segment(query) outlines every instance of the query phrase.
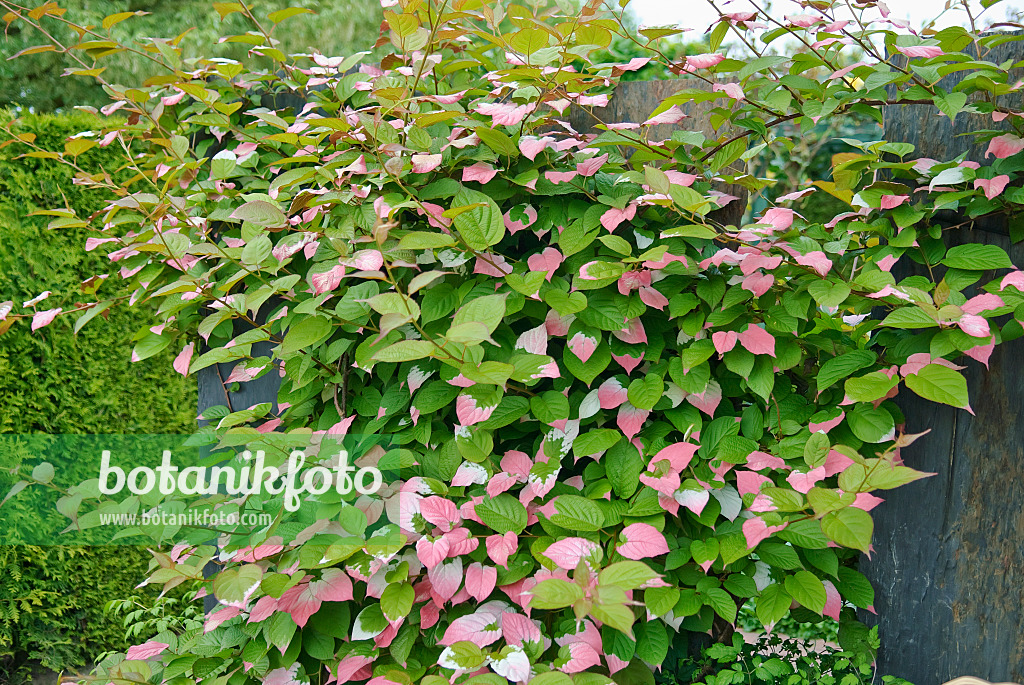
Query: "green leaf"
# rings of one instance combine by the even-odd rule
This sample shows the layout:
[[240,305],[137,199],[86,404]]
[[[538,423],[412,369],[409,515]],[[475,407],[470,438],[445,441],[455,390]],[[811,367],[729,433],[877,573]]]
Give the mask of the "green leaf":
[[577,458],[594,455],[607,450],[619,442],[622,436],[620,432],[613,429],[594,429],[580,435],[574,440],[572,449],[574,454]]
[[133,350],[133,359],[142,360],[153,356],[164,350],[170,343],[172,339],[170,335],[158,335],[148,331],[143,338],[136,344]]
[[272,23],[277,24],[291,17],[308,13],[313,13],[313,11],[307,8],[293,7],[289,7],[283,9],[271,12],[267,17]]
[[859,550],[867,554],[869,548],[873,531],[873,522],[869,513],[853,506],[826,514],[821,521],[822,530],[827,537],[841,546]]
[[493,498],[485,498],[475,509],[476,513],[486,525],[501,534],[512,532],[518,534],[523,531],[527,523],[527,513],[525,508],[517,499],[506,493],[502,493]]
[[843,303],[851,293],[851,288],[844,283],[834,283],[827,281],[821,280],[812,282],[808,287],[808,290],[817,303],[822,307],[831,308],[837,307]]
[[600,572],[597,583],[602,586],[614,586],[627,591],[636,589],[660,576],[645,563],[638,561],[624,561],[611,564]]
[[240,567],[223,570],[214,577],[213,588],[215,596],[223,602],[241,602],[247,592],[261,581],[264,571],[256,564],[248,564]]
[[534,609],[558,609],[570,606],[584,597],[583,588],[575,583],[556,578],[550,578],[537,583],[529,592],[531,597],[529,606]]
[[856,350],[831,358],[822,364],[819,371],[815,377],[819,394],[839,380],[847,377],[859,370],[867,367],[874,363],[876,359],[875,353],[865,350]]
[[508,157],[518,157],[520,152],[514,141],[505,133],[497,129],[488,127],[481,125],[474,130],[480,138],[482,142],[496,152]]
[[618,441],[610,449],[604,459],[609,480],[617,497],[625,499],[633,495],[640,483],[639,478],[646,465],[636,446],[627,441]]
[[586,362],[582,362],[566,345],[563,355],[563,362],[570,373],[589,387],[592,382],[608,367],[612,359],[610,347],[602,340]]
[[766,541],[759,544],[755,551],[758,557],[763,561],[774,567],[789,570],[803,567],[794,548],[788,545]]
[[851,429],[856,437],[865,442],[878,443],[892,435],[895,425],[892,415],[883,407],[873,408],[869,405],[860,404],[852,412],[848,412],[846,417]]
[[827,599],[825,587],[820,579],[809,571],[799,571],[794,574],[785,578],[785,590],[798,602],[805,607],[819,614],[823,611]]
[[453,317],[452,328],[467,323],[481,323],[489,333],[493,332],[504,318],[506,311],[506,303],[507,295],[488,295],[471,300],[460,308]]
[[635,630],[637,655],[645,662],[654,666],[660,665],[668,655],[669,643],[669,637],[664,623],[656,620],[639,623]]
[[502,214],[496,203],[487,195],[478,191],[463,188],[458,192],[453,200],[452,208],[474,205],[481,205],[460,213],[454,218],[454,225],[469,247],[475,250],[483,250],[499,242],[505,234],[505,227]]
[[848,379],[845,384],[845,395],[855,402],[873,402],[882,398],[900,382],[898,376],[891,377],[882,371],[877,371],[858,377]]
[[377,351],[372,357],[374,360],[385,362],[399,362],[410,361],[423,358],[429,356],[435,349],[434,345],[430,342],[422,340],[403,340]]
[[452,236],[448,234],[428,232],[410,232],[401,238],[398,245],[398,249],[408,250],[417,249],[434,249],[452,246],[456,244]]
[[940,93],[936,95],[934,101],[937,107],[953,121],[961,110],[962,111],[967,101],[967,97],[966,93],[961,92],[945,93]]
[[765,588],[757,599],[755,612],[759,621],[766,627],[772,626],[786,616],[790,608],[792,597],[778,584],[772,584]]
[[268,621],[263,624],[264,628],[264,633],[269,643],[277,648],[283,653],[286,651],[296,631],[297,626],[291,616],[286,612],[274,612]]
[[[604,516],[599,506],[592,500],[576,495],[561,495],[554,501],[556,512],[550,518],[551,522],[563,528],[573,531],[598,531],[604,526]],[[525,508],[524,511],[524,527],[525,525]]]
[[937,321],[923,310],[917,306],[909,305],[911,306],[902,307],[891,312],[883,321],[881,325],[896,328],[906,329],[925,328],[937,326]]
[[274,204],[264,200],[255,200],[246,203],[235,209],[230,217],[265,228],[280,228],[287,225],[287,216]]
[[735,602],[726,590],[719,588],[711,588],[702,593],[706,603],[721,617],[731,624],[735,623],[737,614],[737,608]]
[[538,674],[530,679],[530,685],[573,685],[572,679],[567,675],[559,671],[548,671]]
[[55,470],[52,464],[48,462],[42,462],[33,468],[31,476],[34,481],[40,483],[49,483],[53,478],[55,474]]
[[415,595],[412,585],[408,583],[391,583],[385,589],[381,596],[380,605],[385,618],[392,622],[409,615],[412,608]]
[[857,570],[845,566],[838,569],[839,581],[836,585],[837,589],[842,597],[856,606],[866,608],[873,606],[874,602],[874,590],[869,580]]
[[592,613],[594,617],[605,624],[622,632],[628,636],[632,636],[632,627],[635,617],[632,610],[623,604],[597,604],[592,609]]
[[933,363],[925,366],[919,372],[906,377],[906,386],[924,399],[965,409],[969,408],[969,398],[966,380],[962,374],[955,370],[942,365]]
[[805,444],[803,454],[805,462],[809,467],[814,468],[824,464],[831,446],[830,440],[826,434],[820,432],[816,432],[811,435]]
[[647,375],[642,379],[638,378],[633,380],[628,389],[627,395],[631,404],[638,409],[645,410],[651,410],[661,398],[664,392],[664,383],[661,377],[653,373]]
[[282,354],[291,354],[303,349],[311,347],[327,338],[332,333],[332,327],[330,321],[324,317],[312,316],[301,320],[289,328],[282,343],[281,350]]
[[658,587],[660,588],[649,588],[644,591],[644,604],[649,611],[656,616],[661,616],[668,613],[674,607],[678,600],[680,592],[679,589],[670,587],[668,588]]
[[967,270],[980,270],[1012,268],[1013,264],[1006,252],[1001,248],[995,245],[969,244],[956,246],[950,249],[941,263],[948,267]]

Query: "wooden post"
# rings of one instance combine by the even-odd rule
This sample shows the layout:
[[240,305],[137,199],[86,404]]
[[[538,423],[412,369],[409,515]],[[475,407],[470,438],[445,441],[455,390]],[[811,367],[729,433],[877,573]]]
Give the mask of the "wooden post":
[[[574,106],[570,111],[569,123],[579,132],[601,132],[595,127],[599,123],[640,123],[648,119],[655,108],[668,97],[684,89],[710,90],[709,84],[696,78],[652,81],[624,81],[617,85],[606,107],[592,109],[593,115],[582,108]],[[672,125],[663,124],[651,127],[647,139],[654,141],[669,139],[675,130],[690,130],[702,133],[708,138],[715,138],[720,134],[712,128],[709,113],[716,106],[720,105],[722,100],[697,103],[689,102],[680,107],[688,116],[681,123]],[[711,213],[712,218],[726,225],[739,225],[745,212],[748,193],[745,187],[729,184],[722,184],[716,189],[739,198],[720,210]],[[729,168],[736,173],[743,173],[740,163]],[[630,136],[637,133],[626,131]]]
[[[896,400],[905,414],[908,431],[931,431],[900,454],[909,467],[939,474],[886,493],[886,502],[875,509],[874,554],[860,565],[876,589],[875,616],[864,613],[864,619],[879,626],[881,641],[878,663],[881,674],[899,676],[919,685],[939,684],[967,674],[993,681],[1024,681],[1024,452],[1024,423],[1017,418],[1024,403],[1024,383],[1018,366],[1024,357],[1024,338],[997,347],[987,369],[969,358],[964,364],[974,414],[924,401],[905,391]],[[974,161],[984,162],[984,146],[972,145],[971,137],[957,137],[967,131],[997,127],[987,116],[960,114],[954,123],[929,106],[890,106],[885,110],[885,140],[915,144],[915,156],[947,161],[966,151]],[[1006,250],[1015,264],[1024,264],[1024,245],[1011,245],[1005,221],[994,218],[948,233],[947,247],[965,243],[995,244]],[[992,50],[984,59],[997,63],[1024,58],[1022,44],[1011,41]],[[1021,108],[1018,97],[1002,99],[1001,104]],[[960,77],[954,76],[939,85],[950,91]],[[996,275],[990,272],[980,281],[985,284]]]

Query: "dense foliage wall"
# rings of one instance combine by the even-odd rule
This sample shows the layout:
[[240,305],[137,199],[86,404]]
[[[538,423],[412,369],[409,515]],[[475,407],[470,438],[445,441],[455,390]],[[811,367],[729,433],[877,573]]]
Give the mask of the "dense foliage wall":
[[[195,386],[172,371],[170,357],[158,364],[132,364],[127,353],[129,336],[139,326],[140,313],[119,309],[105,322],[72,335],[69,322],[31,333],[28,326],[16,326],[0,339],[0,393],[5,409],[0,415],[0,433],[166,433],[190,430],[195,418]],[[122,627],[103,613],[104,602],[133,593],[148,564],[149,554],[141,549],[76,549],[20,546],[0,547],[0,677],[27,658],[54,670],[83,666],[102,651],[124,647]],[[26,216],[36,209],[67,201],[85,214],[99,208],[101,197],[85,193],[73,184],[69,169],[53,160],[21,157],[25,149],[11,145],[0,150],[0,300],[13,300],[18,304],[49,288],[56,306],[72,307],[81,282],[103,265],[105,258],[82,250],[88,231],[73,229],[57,232],[46,229],[47,218]],[[60,144],[71,135],[97,125],[95,120],[83,113],[69,116],[40,115],[23,118],[18,126],[50,144]],[[113,151],[99,150],[81,156],[86,167],[113,171]],[[0,522],[9,516],[56,516],[57,511],[25,512],[14,499],[0,509]],[[7,491],[15,479],[5,470],[10,464],[0,464],[0,490]]]
[[[97,26],[104,24],[104,17],[133,12],[141,14],[132,21],[110,27],[117,38],[130,44],[142,36],[179,36],[186,55],[204,54],[214,44],[219,56],[237,58],[243,57],[252,45],[238,42],[215,45],[223,30],[245,31],[248,25],[240,15],[221,17],[210,1],[197,0],[72,0],[61,4],[76,21]],[[277,37],[286,51],[301,52],[318,49],[326,54],[339,54],[352,45],[372,45],[380,22],[378,1],[374,0],[307,0],[297,3],[284,0],[266,0],[258,4],[261,12],[267,13],[294,5],[317,9],[316,19],[311,14],[291,23],[287,32]],[[36,55],[37,60],[0,60],[0,107],[19,105],[40,112],[85,105],[102,105],[109,100],[92,78],[60,78],[65,69],[78,66],[63,55],[54,52]],[[128,53],[120,53],[104,61],[105,75],[116,83],[132,82],[162,73],[158,64]],[[40,37],[14,23],[0,34],[0,53],[9,56],[38,45]],[[71,42],[72,31],[57,19],[47,18],[47,27],[59,40]]]

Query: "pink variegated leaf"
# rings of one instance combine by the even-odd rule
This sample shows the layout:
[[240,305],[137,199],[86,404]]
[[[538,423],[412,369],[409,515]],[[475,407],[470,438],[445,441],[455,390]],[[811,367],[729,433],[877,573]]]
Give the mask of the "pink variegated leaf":
[[619,331],[612,331],[613,335],[620,340],[628,344],[646,344],[648,340],[645,328],[640,318],[636,317],[626,321],[626,327]]
[[713,92],[723,92],[731,98],[739,102],[745,101],[745,94],[739,83],[715,83],[713,86]]
[[694,455],[699,448],[699,445],[686,442],[678,442],[662,448],[652,459],[651,462],[652,466],[658,462],[665,461],[669,462],[671,469],[677,472],[681,472],[686,469],[689,465]]
[[687,395],[685,400],[709,416],[713,416],[722,399],[722,392],[721,387],[716,380],[711,380],[703,393],[695,393]]
[[428,537],[424,537],[416,542],[417,557],[423,565],[429,569],[433,568],[447,558],[450,548],[450,542],[447,538],[443,537],[433,540]]
[[734,348],[738,340],[738,333],[734,331],[716,331],[712,336],[712,340],[718,354],[722,355]]
[[511,682],[518,683],[524,683],[529,679],[531,672],[531,662],[525,651],[520,647],[513,646],[494,653],[488,657],[488,663],[494,673]]
[[504,639],[510,645],[522,647],[525,643],[541,644],[543,638],[540,630],[534,622],[526,616],[509,611],[505,611],[501,617],[501,627]]
[[420,502],[420,513],[426,521],[436,526],[445,532],[452,530],[461,521],[456,504],[448,499],[438,496],[424,497]]
[[513,103],[483,103],[475,106],[474,110],[486,116],[492,117],[492,127],[497,125],[512,126],[516,126],[530,113],[535,109],[536,105],[533,103],[517,106]]
[[490,406],[479,406],[477,399],[469,395],[460,395],[456,400],[456,414],[462,426],[469,426],[487,420],[491,415],[497,406],[497,404]]
[[626,436],[630,440],[639,432],[650,413],[650,410],[642,410],[637,408],[626,402],[619,407],[618,413],[616,419],[617,426]]
[[1024,150],[1024,138],[1011,134],[1006,134],[992,139],[986,152],[986,158],[992,155],[999,159],[1004,159],[1012,156]]
[[414,154],[411,159],[412,163],[412,169],[413,173],[427,173],[434,170],[441,165],[443,158],[441,154]]
[[501,628],[495,617],[487,613],[477,613],[468,615],[454,620],[449,626],[439,644],[446,646],[462,641],[469,641],[481,648],[494,643],[501,638]]
[[785,524],[777,526],[768,526],[762,518],[756,516],[745,521],[742,526],[742,531],[744,534],[748,549],[754,549],[760,542],[769,537],[774,533],[785,528]]
[[295,663],[290,666],[276,668],[268,671],[262,680],[263,685],[303,685],[303,683],[298,677],[297,673],[299,664]]
[[707,490],[702,488],[685,487],[674,494],[673,498],[679,505],[688,509],[699,516],[710,499],[710,494]]
[[979,178],[974,180],[974,187],[983,189],[987,199],[993,199],[1003,193],[1010,180],[1008,175],[1002,174],[990,179],[985,179]]
[[822,581],[826,594],[826,602],[822,613],[836,621],[840,621],[840,614],[843,604],[841,596],[834,584],[827,579]]
[[642,362],[645,353],[641,352],[639,357],[634,357],[628,354],[623,355],[619,355],[612,353],[612,357],[625,371],[627,375],[630,375],[635,368]]
[[529,136],[522,136],[519,141],[519,147],[524,156],[533,161],[540,152],[549,147],[554,147],[555,138],[547,136],[543,137]]
[[187,376],[194,350],[194,343],[188,343],[175,358],[172,364],[174,370],[184,376]]
[[961,306],[961,310],[968,314],[976,315],[986,311],[998,309],[1005,306],[1005,302],[1000,296],[989,293],[983,293],[972,298]]
[[546,247],[541,253],[532,255],[527,260],[528,267],[533,272],[546,272],[546,280],[550,282],[555,272],[564,260],[564,256],[556,248],[550,247]]
[[519,336],[515,345],[515,349],[521,349],[531,354],[546,355],[547,353],[548,332],[545,325],[541,324],[540,326],[526,331]]
[[583,642],[574,642],[563,647],[559,654],[561,656],[567,657],[566,663],[559,668],[562,672],[571,674],[584,672],[591,668],[600,665],[600,654],[594,647],[587,643]]
[[169,644],[152,640],[140,645],[134,645],[127,650],[125,657],[126,660],[146,660],[152,658],[161,654],[168,648]]
[[599,386],[598,391],[598,397],[601,409],[615,409],[627,401],[628,391],[616,378],[610,378]]
[[497,577],[497,571],[495,567],[489,566],[477,562],[470,565],[466,570],[465,587],[469,594],[479,602],[483,602],[491,593],[494,589]]
[[896,49],[903,54],[909,57],[931,58],[941,56],[946,53],[938,46],[929,46],[921,45],[919,46],[907,46],[905,47],[897,46]]
[[460,557],[444,562],[428,570],[428,577],[431,583],[432,595],[439,604],[447,601],[453,597],[463,583],[463,565]]
[[553,543],[544,550],[543,555],[552,561],[560,568],[567,570],[573,570],[579,565],[580,561],[585,560],[599,554],[600,547],[593,541],[577,537],[571,537]]
[[616,551],[623,556],[629,559],[637,560],[659,556],[668,553],[669,549],[664,535],[651,525],[644,523],[635,523],[625,527],[621,533],[621,537],[625,542],[617,546]]
[[637,205],[630,203],[625,209],[611,208],[604,212],[601,217],[600,221],[603,227],[610,232],[614,232],[617,227],[623,222],[632,220],[636,216]]
[[825,465],[813,469],[808,472],[793,471],[786,479],[789,484],[798,492],[805,494],[818,482],[826,477]]
[[653,287],[649,286],[641,286],[639,289],[639,297],[646,305],[661,311],[669,304],[669,300],[659,291]]
[[568,342],[568,346],[571,352],[585,364],[597,348],[600,340],[588,335],[582,331],[578,331]]
[[795,213],[792,209],[784,208],[772,208],[767,210],[758,223],[770,225],[777,231],[784,231],[791,227],[794,220]]
[[334,602],[349,601],[353,599],[353,585],[348,575],[344,570],[336,568],[330,568],[323,571],[320,579],[310,583],[310,591],[319,601],[330,601]]
[[462,173],[462,182],[476,181],[480,183],[485,184],[492,180],[498,172],[490,164],[483,162],[478,162],[474,164],[463,168]]
[[763,328],[750,323],[746,330],[740,333],[738,337],[739,343],[746,349],[753,354],[758,355],[767,355],[775,358],[775,338]]
[[880,202],[880,208],[883,210],[889,210],[894,209],[908,202],[910,199],[910,195],[890,195],[881,195]]
[[587,177],[594,176],[604,165],[608,160],[610,154],[606,153],[591,158],[577,164],[575,169],[580,176]]
[[724,60],[725,56],[719,53],[707,53],[703,54],[693,55],[686,57],[686,66],[692,69],[707,69],[715,66]]
[[518,543],[518,538],[515,533],[509,532],[502,535],[495,534],[488,537],[485,542],[488,555],[498,566],[507,567],[508,558],[517,551]]
[[62,308],[57,308],[53,309],[36,312],[33,316],[31,324],[31,330],[34,331],[48,325],[63,311]]

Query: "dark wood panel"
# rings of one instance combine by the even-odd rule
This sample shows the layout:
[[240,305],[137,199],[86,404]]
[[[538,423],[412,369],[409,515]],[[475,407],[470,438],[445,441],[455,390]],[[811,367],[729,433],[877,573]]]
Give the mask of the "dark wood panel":
[[[570,111],[569,122],[575,130],[582,132],[600,132],[596,127],[599,123],[639,123],[648,119],[653,111],[668,97],[684,89],[710,90],[710,84],[697,79],[676,79],[660,81],[632,81],[622,82],[617,85],[606,107],[584,109],[574,106]],[[671,125],[665,124],[650,127],[647,140],[656,141],[669,139],[675,130],[699,131],[710,139],[717,138],[721,133],[712,128],[709,113],[714,107],[722,105],[723,99],[708,102],[686,103],[680,107],[688,117],[678,124]],[[711,214],[712,219],[727,225],[739,225],[745,211],[748,192],[744,187],[730,184],[720,184],[716,189],[740,198],[722,209]],[[737,163],[732,169],[733,173],[743,173],[743,163]]]
[[[861,567],[876,588],[876,615],[862,614],[868,623],[880,626],[881,646],[878,663],[881,674],[900,676],[918,685],[943,683],[961,675],[974,675],[994,681],[1024,681],[1024,487],[1024,423],[1019,418],[1024,400],[1024,338],[997,347],[987,369],[974,360],[963,358],[974,413],[928,402],[905,390],[897,399],[910,432],[931,431],[901,453],[907,465],[937,475],[884,494],[887,501],[875,510],[874,557],[862,559]],[[1015,264],[1024,264],[1024,245],[1011,245],[1007,235],[999,233],[999,222],[988,222],[971,230],[950,231],[947,244],[996,244],[1008,251]],[[997,275],[990,271],[980,282],[986,283]]]

